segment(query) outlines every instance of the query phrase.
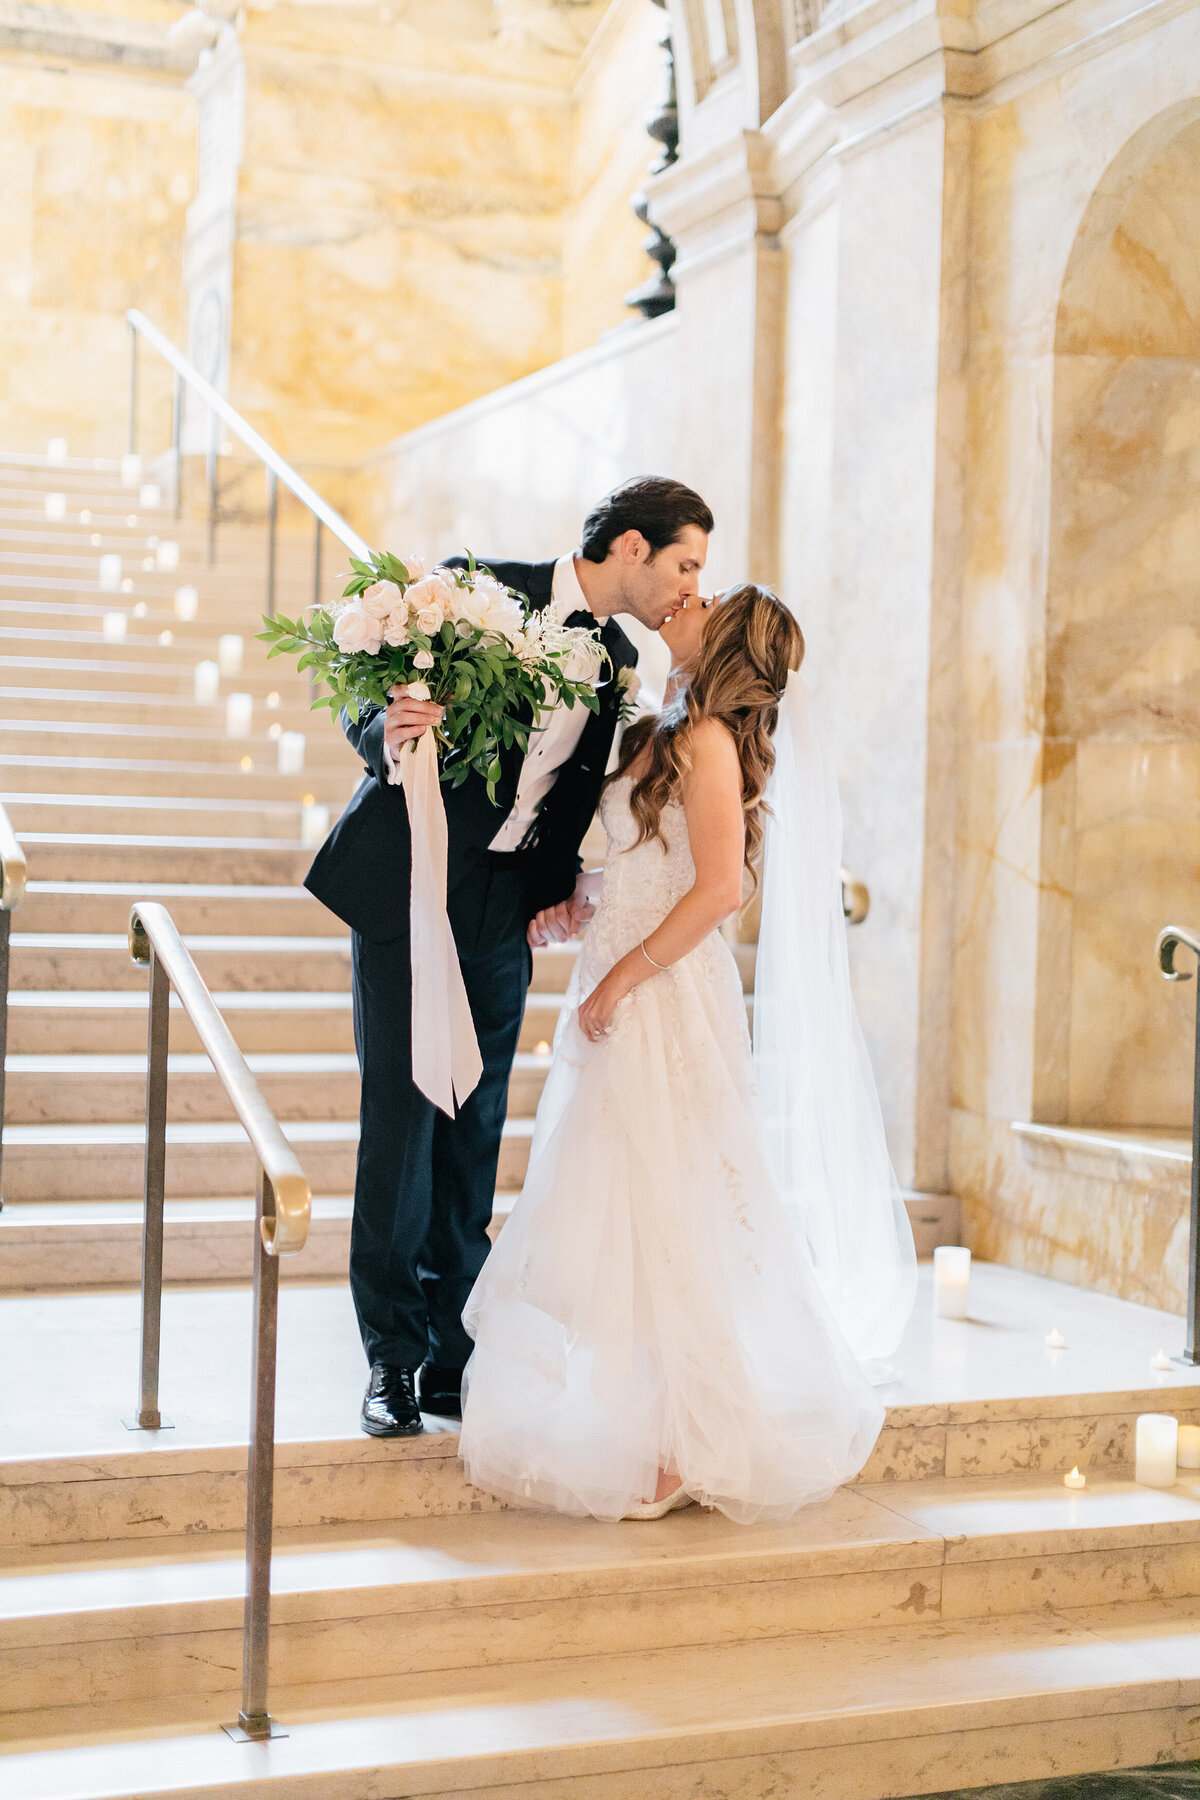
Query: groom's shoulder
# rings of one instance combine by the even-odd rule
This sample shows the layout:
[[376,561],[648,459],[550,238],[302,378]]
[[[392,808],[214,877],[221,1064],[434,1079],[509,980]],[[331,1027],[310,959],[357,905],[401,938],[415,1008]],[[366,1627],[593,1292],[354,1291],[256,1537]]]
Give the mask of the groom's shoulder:
[[[504,585],[524,595],[536,604],[545,604],[551,596],[555,561],[534,562],[476,557],[477,566],[485,568]],[[441,559],[442,566],[462,569],[469,565],[465,555],[453,555]]]

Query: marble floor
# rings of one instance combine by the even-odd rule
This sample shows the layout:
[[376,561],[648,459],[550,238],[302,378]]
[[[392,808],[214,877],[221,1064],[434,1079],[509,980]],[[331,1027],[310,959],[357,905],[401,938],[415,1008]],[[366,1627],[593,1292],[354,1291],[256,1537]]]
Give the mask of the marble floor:
[[[1124,1394],[1151,1405],[1156,1388],[1200,1387],[1200,1370],[1173,1366],[1168,1374],[1152,1371],[1151,1360],[1161,1348],[1171,1356],[1182,1348],[1182,1321],[1174,1316],[997,1265],[978,1264],[973,1272],[969,1320],[953,1321],[932,1316],[930,1267],[922,1266],[919,1299],[897,1359],[898,1379],[881,1390],[891,1410],[1009,1399]],[[121,1419],[136,1409],[139,1299],[131,1292],[12,1295],[0,1301],[0,1457],[10,1460],[131,1450]],[[245,1440],[249,1405],[250,1295],[244,1287],[189,1287],[166,1291],[164,1302],[160,1403],[174,1429],[140,1436],[138,1449],[169,1451]],[[277,1436],[282,1443],[353,1437],[365,1368],[348,1291],[342,1283],[287,1284],[281,1292]],[[1044,1340],[1055,1329],[1066,1347],[1050,1350]]]
[[982,1789],[954,1789],[935,1796],[924,1796],[923,1800],[981,1800],[1200,1800],[1200,1763],[1191,1762],[1183,1764],[1083,1775],[1070,1778],[1008,1784]]

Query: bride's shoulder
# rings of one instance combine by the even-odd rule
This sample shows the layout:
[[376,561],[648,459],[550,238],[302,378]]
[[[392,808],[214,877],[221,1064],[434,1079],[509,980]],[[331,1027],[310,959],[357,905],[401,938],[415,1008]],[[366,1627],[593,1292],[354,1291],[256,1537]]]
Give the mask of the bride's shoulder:
[[737,763],[737,750],[735,736],[722,721],[713,717],[702,717],[696,721],[691,730],[691,747],[693,767],[724,768]]

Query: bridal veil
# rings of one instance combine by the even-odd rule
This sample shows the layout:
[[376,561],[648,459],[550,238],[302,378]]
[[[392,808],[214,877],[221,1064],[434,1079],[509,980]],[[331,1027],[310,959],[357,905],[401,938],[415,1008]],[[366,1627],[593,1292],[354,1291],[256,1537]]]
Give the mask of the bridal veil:
[[[764,1125],[767,1157],[788,1212],[801,1235],[825,1296],[852,1350],[865,1365],[884,1365],[898,1345],[915,1296],[916,1262],[911,1230],[887,1149],[878,1096],[851,991],[841,887],[842,816],[833,764],[800,673],[792,672],[782,699],[775,738],[776,762],[768,787],[753,1030],[755,1070]],[[877,1367],[876,1380],[890,1372]]]

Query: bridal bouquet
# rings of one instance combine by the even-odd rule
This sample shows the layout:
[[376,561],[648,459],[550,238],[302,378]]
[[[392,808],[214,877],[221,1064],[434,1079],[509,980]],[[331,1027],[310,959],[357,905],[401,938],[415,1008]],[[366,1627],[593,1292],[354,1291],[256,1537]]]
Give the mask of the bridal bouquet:
[[414,1083],[451,1118],[479,1082],[482,1060],[446,908],[448,827],[440,783],[461,784],[473,769],[483,776],[493,802],[504,748],[525,750],[543,711],[557,701],[598,711],[597,684],[610,660],[595,630],[561,625],[554,613],[540,613],[469,557],[466,570],[438,567],[427,572],[422,559],[375,551],[367,561],[351,559],[351,574],[340,603],[310,608],[299,618],[264,618],[269,655],[296,654],[299,669],[309,668],[330,690],[312,703],[358,719],[363,704],[386,705],[393,688],[444,706],[441,726],[410,741],[389,768],[389,783],[403,787],[411,834],[410,957],[412,972],[412,1070]]
[[385,705],[394,687],[446,707],[437,735],[440,780],[457,786],[474,770],[483,776],[494,801],[502,748],[525,748],[543,710],[557,701],[598,710],[596,687],[609,659],[594,629],[562,626],[555,617],[535,610],[471,557],[465,570],[436,567],[427,573],[422,558],[376,551],[368,562],[351,558],[351,574],[341,601],[292,620],[278,614],[258,636],[272,646],[268,655],[299,654],[298,669],[310,668],[329,690],[312,703],[338,714],[344,706],[356,722],[363,704]]

